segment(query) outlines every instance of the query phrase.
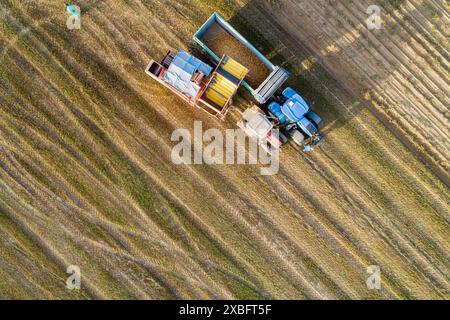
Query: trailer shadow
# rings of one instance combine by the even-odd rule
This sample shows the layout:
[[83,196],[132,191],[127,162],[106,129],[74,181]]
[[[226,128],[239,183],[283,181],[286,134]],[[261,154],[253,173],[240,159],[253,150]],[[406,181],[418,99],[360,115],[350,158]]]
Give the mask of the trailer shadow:
[[[439,121],[432,115],[447,104],[444,85],[432,85],[439,82],[436,78],[444,78],[450,70],[446,62],[449,56],[445,48],[447,39],[441,33],[432,34],[417,17],[440,24],[441,30],[444,23],[445,11],[438,5],[428,2],[412,5],[404,0],[378,0],[382,21],[381,28],[370,29],[368,24],[370,1],[366,0],[352,4],[335,0],[295,1],[249,0],[245,6],[235,11],[230,23],[257,45],[274,63],[284,63],[293,73],[290,82],[308,100],[316,99],[317,103],[313,108],[328,124],[324,131],[328,134],[348,124],[358,115],[358,120],[365,121],[358,113],[371,114],[399,141],[446,184],[448,184],[448,173],[445,169],[445,130],[438,131]],[[431,76],[425,72],[416,72],[427,68],[436,72],[437,76]],[[426,123],[434,122],[433,135]]]
[[236,29],[260,51],[270,59],[273,63],[284,67],[291,72],[291,76],[283,87],[292,86],[311,104],[311,109],[324,119],[325,126],[322,132],[326,135],[334,130],[344,126],[354,118],[364,107],[360,100],[350,95],[318,61],[316,57],[306,47],[300,46],[298,40],[288,33],[285,27],[275,20],[271,14],[262,10],[260,1],[252,0],[243,7],[236,11],[229,21]]
[[[413,107],[414,102],[401,94],[392,98],[384,94],[384,90],[392,84],[399,82],[398,77],[402,77],[415,84],[418,76],[405,70],[405,64],[408,71],[422,68],[421,61],[410,56],[410,52],[402,47],[414,42],[420,44],[422,40],[409,31],[397,31],[402,28],[397,12],[405,15],[404,20],[410,21],[414,15],[421,15],[423,10],[432,14],[426,4],[411,8],[405,5],[405,0],[388,0],[376,2],[381,11],[383,23],[381,29],[370,30],[367,24],[368,15],[365,1],[353,7],[333,0],[312,2],[304,1],[295,2],[264,0],[249,0],[243,7],[236,10],[230,21],[240,32],[273,62],[287,67],[293,73],[288,84],[295,86],[301,94],[310,101],[316,101],[315,109],[329,124],[325,130],[329,132],[349,122],[362,110],[366,108],[384,124],[393,134],[402,139],[398,125],[388,114],[402,113],[405,105]],[[441,63],[443,72],[449,71],[442,59],[449,56],[437,45],[436,52],[431,52],[424,58],[426,63],[432,64]],[[443,101],[439,94],[433,91],[426,94],[426,98],[433,95]],[[426,41],[434,42],[428,34],[423,34]]]

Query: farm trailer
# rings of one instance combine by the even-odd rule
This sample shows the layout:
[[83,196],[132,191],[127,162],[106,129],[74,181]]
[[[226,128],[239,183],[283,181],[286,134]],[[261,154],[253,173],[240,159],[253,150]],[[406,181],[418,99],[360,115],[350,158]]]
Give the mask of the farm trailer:
[[[288,87],[282,90],[281,86],[289,78],[289,72],[282,68],[273,64],[222,17],[217,13],[213,13],[194,35],[194,41],[216,62],[220,61],[220,56],[227,55],[233,57],[242,64],[249,68],[249,72],[243,82],[243,86],[248,89],[255,99],[262,107],[255,106],[245,111],[241,120],[238,125],[246,134],[259,140],[262,146],[270,145],[269,147],[278,148],[289,140],[302,147],[304,151],[310,151],[314,145],[322,144],[322,137],[319,132],[323,125],[321,118],[310,110],[309,104],[292,88]],[[275,137],[275,129],[279,130]]]
[[[184,100],[185,102],[202,110],[223,120],[228,112],[231,108],[232,98],[248,72],[247,68],[243,66],[227,55],[223,55],[214,69],[210,66],[197,58],[184,51],[180,51],[176,54],[170,52],[159,62],[151,60],[145,71],[147,74]],[[265,131],[264,136],[269,146],[273,146],[278,149],[285,141],[282,141],[276,130],[272,130],[273,125],[264,118],[265,127],[261,122],[258,133],[262,127]],[[270,151],[267,145],[263,145],[265,150]],[[252,123],[257,123],[258,119],[255,117]]]
[[249,68],[249,73],[242,84],[253,96],[258,103],[265,104],[289,77],[289,72],[283,68],[273,64],[238,32],[222,17],[217,13],[213,13],[211,16],[194,35],[194,40],[207,54],[211,56],[216,63],[220,61],[220,57],[225,54],[230,56],[237,60],[242,64]]

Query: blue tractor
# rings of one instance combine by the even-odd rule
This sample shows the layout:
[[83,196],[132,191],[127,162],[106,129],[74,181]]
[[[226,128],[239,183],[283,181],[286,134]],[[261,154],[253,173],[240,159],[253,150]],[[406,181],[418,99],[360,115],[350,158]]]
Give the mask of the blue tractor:
[[322,136],[318,133],[323,126],[323,122],[321,118],[310,110],[308,103],[293,89],[291,87],[287,87],[280,93],[274,95],[268,105],[269,118],[275,122],[281,133],[293,141],[298,145],[302,147],[304,151],[311,151],[313,146],[319,146],[322,142]]
[[[310,111],[308,103],[293,89],[289,87],[281,89],[283,85],[288,79],[290,72],[281,67],[275,65],[270,61],[221,16],[217,13],[213,13],[210,17],[194,35],[194,40],[215,62],[219,62],[222,55],[233,56],[245,66],[252,70],[252,62],[259,60],[261,66],[265,66],[268,76],[259,84],[245,82],[252,78],[248,76],[241,82],[258,103],[260,107],[254,106],[245,110],[237,125],[249,136],[261,140],[262,144],[270,149],[279,148],[291,139],[305,151],[311,151],[313,146],[321,144],[323,140],[319,132],[323,125],[322,120],[314,113]],[[227,41],[227,45],[214,45],[219,37],[225,37],[232,40]]]

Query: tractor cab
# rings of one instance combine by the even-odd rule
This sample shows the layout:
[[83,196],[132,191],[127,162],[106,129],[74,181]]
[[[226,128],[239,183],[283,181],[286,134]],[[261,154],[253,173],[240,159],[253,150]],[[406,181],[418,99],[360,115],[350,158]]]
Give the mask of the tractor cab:
[[282,95],[284,99],[284,103],[280,106],[280,110],[290,122],[297,122],[304,117],[305,114],[309,111],[309,107],[306,101],[292,88],[288,87],[283,91]]
[[242,129],[245,133],[249,137],[257,140],[261,147],[271,154],[271,149],[279,149],[283,144],[287,142],[287,138],[283,134],[277,130],[275,130],[273,125],[266,115],[261,109],[256,106],[251,107],[253,108],[249,108],[244,111],[242,119],[237,123],[238,127]]
[[320,128],[322,120],[319,117],[309,110],[309,105],[295,90],[289,87],[282,91],[282,94],[275,98],[270,103],[268,107],[269,112],[277,119],[281,126],[287,126],[292,127],[293,123],[308,137],[314,136]]

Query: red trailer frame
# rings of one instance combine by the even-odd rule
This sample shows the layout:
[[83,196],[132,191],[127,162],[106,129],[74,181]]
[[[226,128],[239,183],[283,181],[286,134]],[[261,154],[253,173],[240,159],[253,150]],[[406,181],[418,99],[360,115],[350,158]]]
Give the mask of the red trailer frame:
[[211,115],[215,116],[223,121],[226,115],[232,107],[232,97],[236,92],[242,80],[238,84],[234,93],[227,101],[223,107],[219,109],[207,101],[201,98],[203,95],[221,64],[225,56],[222,57],[212,73],[201,81],[201,88],[195,98],[190,97],[163,80],[164,74],[168,69],[162,64],[171,53],[170,51],[164,58],[161,63],[154,60],[151,60],[145,71],[147,74],[177,95],[187,103],[204,111]]

